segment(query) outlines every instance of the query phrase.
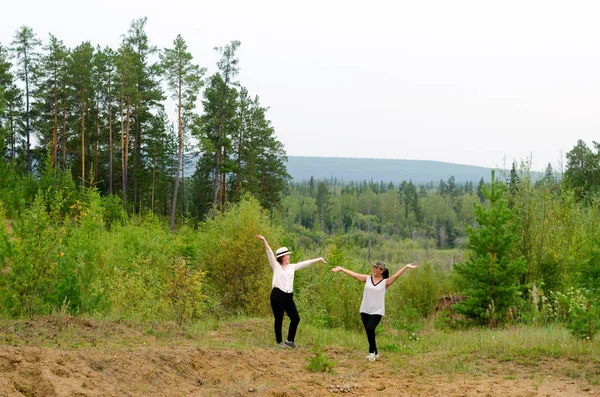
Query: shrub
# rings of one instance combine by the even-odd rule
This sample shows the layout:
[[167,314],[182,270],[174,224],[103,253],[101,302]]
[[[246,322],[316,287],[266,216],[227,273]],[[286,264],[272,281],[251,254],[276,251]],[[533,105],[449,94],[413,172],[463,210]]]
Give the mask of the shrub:
[[182,324],[192,319],[198,318],[202,315],[204,298],[203,290],[204,280],[204,273],[196,270],[190,269],[185,260],[178,258],[172,266],[166,281],[166,295],[178,323]]
[[418,310],[414,307],[410,299],[402,304],[396,316],[393,317],[393,322],[394,328],[400,330],[405,331],[409,334],[413,335],[423,329],[424,321]]
[[265,236],[274,249],[281,239],[282,231],[272,226],[267,212],[262,209],[257,200],[249,196],[245,196],[240,202],[230,206],[226,211],[216,214],[215,218],[206,222],[198,233],[198,266],[207,272],[207,276],[218,290],[222,300],[223,310],[252,315],[265,315],[270,311],[269,298],[271,279],[272,273],[262,243],[255,238],[256,234],[261,234]]
[[429,263],[425,262],[415,270],[404,273],[392,287],[387,292],[389,304],[385,303],[390,310],[390,315],[395,316],[400,311],[402,311],[404,306],[408,303],[413,308],[420,317],[426,317],[432,312],[436,305],[440,296],[446,294],[450,288],[446,286],[448,277],[439,271],[435,271]]
[[316,264],[307,269],[296,273],[296,300],[300,313],[307,322],[317,325],[331,328],[340,327],[348,329],[359,329],[362,325],[359,314],[359,308],[363,292],[364,284],[348,276],[334,273],[329,270],[334,266],[343,266],[358,272],[365,273],[365,268],[359,265],[352,258],[356,255],[351,243],[345,243],[340,237],[324,250],[328,265]]
[[40,191],[32,204],[18,222],[14,222],[14,249],[1,282],[0,297],[6,310],[13,315],[27,315],[32,316],[39,313],[46,313],[50,311],[50,306],[46,298],[54,286],[58,258],[60,254],[60,225],[57,220],[56,210],[62,206],[62,198],[59,191],[52,198],[53,204],[51,213],[46,212],[46,195]]
[[585,299],[581,305],[573,306],[569,316],[569,320],[566,325],[573,336],[589,340],[593,340],[595,335],[600,329],[600,299],[597,292],[595,292],[582,288],[581,293],[584,298]]

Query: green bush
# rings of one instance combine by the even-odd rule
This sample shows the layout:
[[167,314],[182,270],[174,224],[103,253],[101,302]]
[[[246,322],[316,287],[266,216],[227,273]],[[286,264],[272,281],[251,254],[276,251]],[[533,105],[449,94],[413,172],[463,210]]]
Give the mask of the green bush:
[[403,331],[411,335],[420,332],[423,328],[424,321],[418,310],[414,307],[410,299],[402,304],[397,313],[392,319],[393,325],[395,329]]
[[296,273],[296,286],[295,299],[300,313],[303,320],[316,325],[331,328],[342,327],[348,329],[359,329],[363,326],[360,320],[359,309],[363,292],[364,284],[348,276],[331,272],[331,268],[339,265],[364,274],[367,268],[356,263],[353,259],[355,251],[350,243],[346,243],[340,238],[330,243],[322,255],[316,253],[312,256],[324,256],[329,264],[317,263],[309,268]]
[[123,225],[113,224],[111,232],[106,234],[104,243],[107,248],[99,252],[97,262],[98,270],[97,289],[106,295],[108,302],[107,312],[114,316],[146,321],[153,320],[176,320],[177,316],[167,295],[168,290],[174,276],[173,266],[179,260],[175,250],[175,238],[166,225],[161,223],[155,216],[134,217]]
[[197,251],[199,269],[206,271],[210,283],[215,285],[221,298],[224,311],[236,314],[265,315],[270,312],[269,297],[272,274],[262,242],[256,239],[256,234],[263,234],[275,250],[282,238],[280,229],[273,227],[266,211],[261,208],[257,200],[246,195],[240,202],[233,205],[223,212],[217,213],[214,219],[206,221],[199,231]]
[[584,298],[585,299],[581,305],[573,306],[569,316],[569,320],[566,325],[573,336],[591,341],[594,340],[595,335],[600,329],[600,299],[598,296],[598,291],[592,291],[582,288],[581,293]]
[[[435,271],[429,263],[418,264],[418,269],[404,273],[392,287],[388,290],[386,308],[389,308],[389,313],[393,316],[400,315],[405,305],[408,304],[415,310],[420,317],[426,317],[432,312],[438,301],[439,297],[449,292],[448,281],[448,276],[440,271]],[[390,272],[396,271],[392,268]]]
[[14,240],[12,254],[5,269],[0,286],[0,298],[5,309],[11,314],[16,316],[41,314],[51,312],[51,306],[47,299],[55,284],[55,279],[58,260],[60,253],[61,226],[57,219],[57,213],[63,202],[60,192],[55,192],[55,196],[49,198],[52,203],[52,212],[46,212],[46,195],[40,191],[32,204],[18,221],[13,223],[14,231]]
[[166,293],[171,307],[178,323],[182,324],[194,319],[200,318],[204,310],[204,295],[203,290],[205,273],[190,268],[184,259],[178,259],[171,267],[166,284]]
[[19,214],[24,213],[31,204],[38,191],[38,183],[36,179],[29,175],[21,175],[17,173],[11,163],[5,162],[0,162],[2,165],[0,168],[0,201],[4,202],[7,215],[15,219]]
[[10,241],[9,234],[7,229],[8,225],[8,221],[6,217],[6,212],[3,201],[0,201],[0,218],[4,223],[0,229],[0,271],[4,272],[6,270],[10,270],[7,268],[9,259],[12,255],[12,245]]

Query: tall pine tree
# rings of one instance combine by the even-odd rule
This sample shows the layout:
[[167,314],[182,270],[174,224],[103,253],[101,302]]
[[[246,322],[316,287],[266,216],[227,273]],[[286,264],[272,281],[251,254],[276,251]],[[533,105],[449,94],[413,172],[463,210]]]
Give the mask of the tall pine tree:
[[164,52],[161,56],[161,63],[168,86],[171,91],[173,99],[177,101],[178,150],[177,155],[178,160],[171,209],[170,226],[172,230],[174,229],[179,181],[180,181],[179,174],[182,168],[182,164],[184,144],[184,118],[194,111],[198,93],[202,85],[202,77],[206,70],[192,63],[193,56],[188,52],[186,42],[179,34],[174,41],[172,48],[165,48]]
[[493,328],[500,322],[507,319],[510,309],[517,303],[519,287],[518,282],[520,277],[525,270],[525,261],[522,257],[514,258],[513,246],[517,238],[518,223],[514,221],[513,212],[509,209],[505,193],[505,185],[497,181],[492,170],[492,181],[489,189],[484,185],[481,192],[489,202],[489,207],[476,205],[475,212],[478,228],[467,227],[467,232],[469,236],[468,251],[468,258],[465,263],[456,265],[455,269],[461,277],[465,287],[464,291],[468,298],[454,306],[458,311],[483,324],[487,324]]
[[39,54],[36,49],[42,44],[30,27],[22,26],[15,34],[11,49],[14,55],[17,59],[17,76],[24,82],[25,88],[25,136],[26,140],[25,155],[26,156],[25,167],[26,172],[32,173],[31,145],[31,116],[30,111],[32,87],[31,82],[35,68],[39,58]]

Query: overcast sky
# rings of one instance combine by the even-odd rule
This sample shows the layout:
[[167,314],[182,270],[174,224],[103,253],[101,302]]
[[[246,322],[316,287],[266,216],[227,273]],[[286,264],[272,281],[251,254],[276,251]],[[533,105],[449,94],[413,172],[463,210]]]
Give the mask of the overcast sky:
[[185,38],[196,62],[214,74],[219,55],[212,48],[240,39],[240,82],[270,108],[268,115],[289,155],[415,159],[494,167],[532,157],[534,171],[544,169],[549,162],[556,168],[580,138],[590,146],[600,138],[600,3],[593,1],[486,1],[482,0],[464,1],[350,1],[304,0],[299,2],[254,0],[224,1],[201,1],[103,0],[97,3],[83,0],[29,0],[4,3],[0,20],[0,43],[7,45],[20,25],[29,25],[45,43],[50,32],[71,48],[85,41],[117,48],[132,19],[148,16],[147,32],[152,43],[160,48],[169,47],[178,33]]

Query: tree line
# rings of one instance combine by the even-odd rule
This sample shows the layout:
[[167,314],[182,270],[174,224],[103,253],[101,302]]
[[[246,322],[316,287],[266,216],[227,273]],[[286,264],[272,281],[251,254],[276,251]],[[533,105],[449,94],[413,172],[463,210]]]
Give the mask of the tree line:
[[[258,96],[253,96],[237,79],[240,69],[237,51],[241,43],[236,40],[215,49],[221,56],[214,74],[205,77],[206,69],[195,62],[183,37],[178,35],[169,48],[159,49],[152,44],[145,31],[147,18],[133,20],[118,48],[101,47],[86,40],[74,48],[67,48],[60,39],[51,34],[44,44],[29,26],[22,26],[8,45],[0,45],[0,152],[15,172],[38,176],[45,172],[69,172],[80,186],[96,187],[101,194],[119,195],[124,209],[133,214],[148,210],[169,216],[172,229],[177,216],[205,216],[213,207],[222,208],[227,202],[238,201],[243,193],[254,194],[267,209],[277,203],[287,175],[285,167],[286,154],[267,116],[268,107],[261,104]],[[185,153],[200,153],[200,160],[190,186],[185,186]],[[167,115],[166,100],[168,96],[174,100],[177,117],[171,121]],[[186,207],[182,198],[194,194],[193,206]]]
[[[118,49],[100,48],[87,42],[69,50],[53,35],[44,47],[30,28],[22,27],[8,47],[0,46],[0,121],[1,125],[0,210],[14,220],[13,228],[0,232],[0,258],[5,274],[0,290],[3,311],[15,315],[49,313],[64,306],[73,313],[109,313],[149,319],[164,318],[186,321],[219,307],[242,308],[247,314],[263,314],[264,308],[252,293],[257,279],[269,283],[260,260],[264,255],[252,237],[260,231],[300,255],[309,250],[330,256],[330,262],[360,269],[375,255],[391,263],[407,263],[417,254],[424,264],[403,291],[410,291],[393,310],[416,309],[423,317],[430,313],[441,293],[462,293],[470,297],[456,308],[474,321],[494,326],[506,322],[563,321],[581,336],[592,337],[600,328],[599,213],[600,148],[596,142],[591,149],[582,140],[568,153],[565,171],[557,174],[549,164],[543,176],[534,178],[526,160],[489,184],[457,183],[453,177],[428,184],[318,180],[288,182],[283,148],[266,116],[268,110],[239,83],[238,41],[216,48],[221,57],[215,74],[205,77],[206,70],[195,64],[183,38],[177,37],[170,48],[159,50],[151,45],[144,31],[146,19],[134,20]],[[329,324],[342,325],[353,309],[342,301],[328,299],[330,274],[310,272],[298,279],[299,302],[314,319],[326,319]],[[178,219],[196,218],[204,223],[197,230],[185,225],[173,234],[152,214],[168,217],[170,230]],[[184,175],[186,157],[194,151],[200,155],[193,175]],[[165,104],[167,94],[175,100],[176,122],[168,120]],[[452,254],[450,266],[442,266],[444,251]],[[200,99],[202,112],[195,107]]]

